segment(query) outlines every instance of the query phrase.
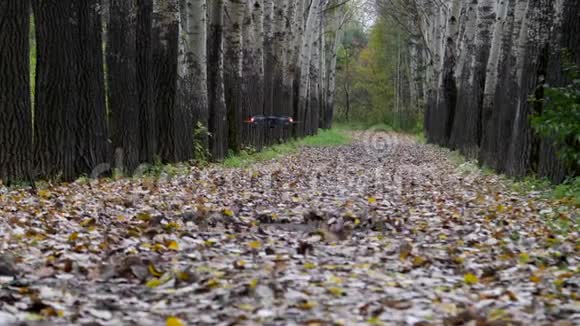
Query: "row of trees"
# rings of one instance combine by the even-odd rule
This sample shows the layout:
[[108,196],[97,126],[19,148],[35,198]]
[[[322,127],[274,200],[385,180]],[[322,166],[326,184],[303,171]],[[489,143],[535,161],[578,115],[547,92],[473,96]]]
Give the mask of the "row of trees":
[[[409,46],[413,62],[425,63],[426,69],[412,69],[425,91],[422,95],[427,102],[425,123],[428,141],[459,150],[469,157],[478,159],[481,163],[513,176],[522,176],[533,172],[559,182],[567,175],[578,173],[580,164],[579,160],[564,162],[557,155],[561,148],[549,137],[540,137],[531,126],[531,117],[539,115],[550,108],[551,97],[546,95],[545,86],[556,87],[571,84],[570,75],[562,68],[568,65],[561,53],[568,52],[571,65],[580,66],[580,3],[576,0],[551,1],[535,0],[482,0],[472,1],[450,0],[377,0],[377,4],[399,22],[411,35]],[[567,140],[580,151],[579,140],[573,135]],[[561,125],[579,124],[578,120]]]
[[[0,3],[0,154],[0,180],[26,179],[32,177],[73,179],[79,176],[105,172],[114,166],[129,174],[142,163],[187,161],[207,153],[212,160],[221,160],[230,152],[249,146],[260,148],[274,141],[314,134],[320,128],[329,128],[332,120],[336,58],[342,2],[337,0],[5,0]],[[298,123],[288,130],[251,127],[243,121],[256,114],[293,116]],[[31,47],[28,36],[32,33],[36,42]],[[31,87],[31,62],[35,62],[33,78]]]

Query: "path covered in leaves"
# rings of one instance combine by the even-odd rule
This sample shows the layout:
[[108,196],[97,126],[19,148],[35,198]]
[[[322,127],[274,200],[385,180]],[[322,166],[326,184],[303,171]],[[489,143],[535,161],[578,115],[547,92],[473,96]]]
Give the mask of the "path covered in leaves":
[[399,135],[361,133],[352,145],[324,148],[304,148],[294,155],[242,169],[193,168],[185,175],[87,182],[49,187],[33,195],[26,190],[14,191],[0,190],[0,325],[16,325],[23,320],[32,325],[367,325],[508,325],[572,325],[580,321],[577,230],[563,233],[545,223],[551,219],[575,222],[577,212],[570,208],[561,211],[535,194],[524,195],[513,193],[497,176],[483,175],[476,169],[452,163],[448,152]]

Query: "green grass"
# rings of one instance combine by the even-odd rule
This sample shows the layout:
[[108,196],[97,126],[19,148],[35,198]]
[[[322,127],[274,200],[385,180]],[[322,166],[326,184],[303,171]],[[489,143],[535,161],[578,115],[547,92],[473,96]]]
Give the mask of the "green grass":
[[[529,176],[522,178],[514,178],[503,175],[500,175],[502,183],[506,185],[511,191],[524,195],[534,192],[540,193],[540,197],[552,202],[552,210],[541,214],[547,226],[554,232],[567,237],[572,232],[576,232],[580,231],[580,226],[578,219],[574,217],[579,207],[580,209],[580,177],[571,178],[559,185],[555,185],[545,178],[540,178],[536,176]],[[497,175],[497,172],[486,166],[480,166],[476,161],[469,161],[458,151],[449,151],[448,157],[451,162],[457,167],[457,171],[463,174],[471,174],[475,173],[483,175]]]
[[368,123],[358,122],[352,122],[348,123],[335,123],[334,128],[339,130],[358,131],[366,131],[371,130],[369,131],[384,132],[392,132],[395,130],[390,125],[383,123],[372,124]]
[[317,135],[308,137],[298,140],[291,141],[286,143],[272,146],[258,152],[251,150],[242,150],[239,154],[229,156],[223,163],[224,166],[233,168],[240,167],[245,167],[258,162],[262,162],[272,160],[284,155],[290,154],[295,152],[299,149],[304,146],[325,147],[330,146],[336,146],[348,144],[352,141],[346,129],[338,127],[330,130],[321,130]]

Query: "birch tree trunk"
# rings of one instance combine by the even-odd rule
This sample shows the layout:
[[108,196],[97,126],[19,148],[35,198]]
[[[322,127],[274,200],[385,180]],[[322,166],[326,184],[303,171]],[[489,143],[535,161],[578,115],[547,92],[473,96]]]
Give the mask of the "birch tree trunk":
[[[286,23],[288,7],[288,0],[277,0],[274,5],[272,40],[273,48],[273,53],[271,62],[272,66],[272,113],[277,116],[287,115],[286,106],[288,100],[288,96],[285,83],[286,78],[287,42],[286,44],[287,34],[287,28]],[[271,138],[280,141],[283,137],[283,130],[279,128],[275,128],[271,130],[272,134]]]
[[327,81],[327,72],[326,45],[327,41],[326,36],[327,32],[326,25],[327,25],[326,14],[322,13],[320,19],[320,24],[319,31],[320,35],[319,42],[319,51],[320,55],[319,60],[319,101],[317,118],[316,125],[316,131],[324,127],[325,121],[325,113]]
[[241,142],[240,135],[243,122],[241,116],[241,94],[242,66],[242,27],[245,10],[245,4],[244,0],[226,0],[225,8],[226,12],[224,20],[224,77],[225,95],[228,119],[228,130],[229,148],[236,153],[240,151],[241,147]]
[[298,129],[297,136],[302,136],[308,133],[310,129],[311,121],[310,111],[313,106],[310,101],[317,98],[316,94],[312,97],[311,93],[313,90],[311,83],[313,78],[311,73],[313,56],[313,45],[316,41],[315,29],[318,27],[317,22],[321,0],[313,0],[308,11],[300,51],[300,77],[298,107],[297,117],[300,122]]
[[[473,2],[464,7],[463,28],[461,39],[458,40],[458,56],[457,69],[455,74],[457,83],[457,100],[454,112],[453,125],[450,126],[451,130],[449,142],[450,147],[459,149],[465,155],[470,158],[475,158],[478,151],[480,118],[479,100],[474,98],[477,86],[474,84],[476,75],[475,64],[476,66],[476,43],[477,29],[482,27],[487,23],[480,20],[484,15],[487,20],[489,13],[478,14],[478,4]],[[479,50],[486,50],[480,47]]]
[[[193,83],[194,94],[193,103],[193,117],[194,127],[198,132],[196,141],[199,146],[204,149],[208,149],[208,138],[207,134],[209,117],[208,100],[208,91],[207,87],[208,77],[207,44],[207,0],[190,0],[193,13],[193,30],[191,42],[193,46],[192,53],[193,66],[194,70]],[[206,130],[201,130],[201,135],[199,128]]]
[[[264,0],[249,0],[246,8],[246,12],[243,27],[243,58],[241,88],[242,90],[242,119],[248,119],[252,116],[259,115],[264,113],[264,83],[263,26],[263,20]],[[260,128],[250,126],[249,124],[243,124],[241,136],[242,146],[255,146],[258,150],[262,148],[264,141],[264,134]]]
[[309,75],[309,82],[307,114],[308,119],[306,135],[315,135],[318,129],[318,119],[320,110],[321,80],[320,75],[321,71],[320,67],[321,63],[321,54],[320,52],[322,40],[322,16],[320,13],[320,2],[314,1],[311,9],[313,12],[313,25],[310,31],[311,44],[310,49],[311,53]]
[[[177,90],[177,107],[175,121],[175,146],[178,160],[183,161],[192,159],[194,155],[194,144],[195,140],[194,133],[198,121],[201,127],[205,127],[207,123],[206,118],[207,114],[207,92],[206,33],[206,5],[204,0],[179,0],[180,15],[178,71]],[[206,146],[203,139],[201,146]]]
[[216,0],[211,2],[211,6],[208,7],[209,27],[209,32],[207,41],[208,57],[208,82],[209,126],[210,136],[209,140],[210,152],[212,159],[218,161],[224,159],[228,148],[227,110],[225,102],[224,89],[224,69],[223,44],[224,0]]
[[[288,4],[286,13],[286,17],[284,17],[286,34],[285,37],[285,47],[286,55],[285,53],[284,71],[285,71],[283,84],[284,86],[284,110],[285,114],[295,119],[294,114],[294,85],[296,77],[296,64],[295,60],[296,56],[295,52],[296,52],[295,42],[296,36],[296,25],[294,22],[299,19],[299,16],[302,16],[299,8],[300,2],[295,0],[293,1],[288,1]],[[292,135],[293,128],[291,127],[284,130],[284,139],[289,139]]]
[[293,117],[298,123],[293,126],[292,135],[295,137],[299,137],[302,133],[304,126],[304,118],[301,112],[300,87],[302,80],[302,47],[304,42],[305,14],[305,0],[296,0],[295,18],[293,22],[293,39],[291,40],[293,48],[290,61],[290,71],[292,75],[293,82],[292,87],[292,105]]
[[336,73],[338,52],[342,43],[343,30],[342,27],[346,18],[346,14],[342,6],[334,10],[334,21],[333,19],[334,27],[334,37],[331,44],[330,51],[328,55],[329,59],[329,66],[327,76],[328,79],[326,93],[325,114],[325,122],[323,128],[326,129],[330,129],[332,125],[336,90]]
[[[274,62],[275,58],[273,41],[274,43],[274,4],[276,0],[264,0],[263,24],[264,38],[263,36],[264,70],[264,107],[263,111],[265,115],[269,116],[274,114]],[[270,128],[264,127],[263,129],[265,145],[273,144],[272,130]]]

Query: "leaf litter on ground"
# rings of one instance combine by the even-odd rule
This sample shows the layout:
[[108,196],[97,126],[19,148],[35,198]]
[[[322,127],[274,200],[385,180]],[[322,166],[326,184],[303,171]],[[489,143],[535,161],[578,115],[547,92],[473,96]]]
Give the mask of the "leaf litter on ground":
[[[368,134],[357,133],[353,144],[334,147],[305,147],[285,157],[242,168],[209,167],[201,169],[192,166],[187,174],[170,177],[92,181],[48,186],[34,196],[24,190],[0,190],[0,325],[47,322],[56,325],[221,325],[244,324],[293,325],[554,325],[570,325],[580,322],[577,227],[568,233],[555,232],[546,222],[545,215],[560,211],[556,204],[536,194],[514,193],[498,176],[459,169],[445,150],[419,143],[404,135],[386,134],[368,139]],[[566,208],[565,217],[577,226],[578,207]]]

